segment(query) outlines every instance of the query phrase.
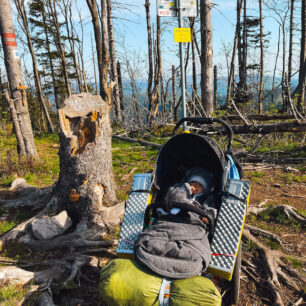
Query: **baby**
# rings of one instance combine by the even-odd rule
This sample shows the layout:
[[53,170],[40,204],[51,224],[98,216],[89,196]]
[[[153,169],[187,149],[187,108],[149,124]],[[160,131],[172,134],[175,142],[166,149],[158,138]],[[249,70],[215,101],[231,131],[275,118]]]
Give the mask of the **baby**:
[[208,195],[212,192],[213,188],[213,175],[209,172],[199,167],[195,167],[187,171],[183,179],[183,183],[178,183],[168,188],[168,189],[164,198],[163,209],[158,209],[158,213],[161,214],[169,213],[174,215],[178,214],[181,210],[177,208],[172,208],[176,202],[189,204],[204,209],[208,216],[210,220],[202,216],[202,221],[206,223],[213,222],[216,217],[217,211],[215,208],[208,207],[204,202]]
[[[203,169],[197,167],[189,170],[186,174],[181,183],[176,184],[168,188],[161,208],[157,208],[158,217],[156,223],[141,232],[135,244],[134,252],[136,260],[161,276],[173,278],[185,278],[196,275],[199,275],[206,270],[211,258],[211,253],[209,240],[209,236],[212,232],[214,220],[216,216],[216,209],[207,206],[204,202],[213,189],[213,175]],[[190,207],[195,206],[202,209],[205,213],[205,217],[200,218],[197,213],[183,209],[184,204],[189,204]],[[177,208],[178,204],[183,204],[182,208]]]

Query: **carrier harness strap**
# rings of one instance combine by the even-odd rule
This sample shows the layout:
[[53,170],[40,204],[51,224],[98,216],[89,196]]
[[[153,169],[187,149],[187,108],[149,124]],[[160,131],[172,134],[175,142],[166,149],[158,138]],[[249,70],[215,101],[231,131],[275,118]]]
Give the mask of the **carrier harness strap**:
[[170,289],[171,284],[171,280],[167,279],[168,278],[163,278],[161,284],[159,295],[159,306],[167,306],[169,305]]
[[[202,217],[211,218],[205,212],[205,211],[200,208],[186,203],[178,202],[173,202],[172,208],[179,208],[184,210],[187,211],[193,212],[197,214]],[[145,224],[148,224],[149,220],[149,211],[152,209],[156,208],[163,207],[163,202],[154,202],[156,203],[149,204],[146,209],[144,218]]]

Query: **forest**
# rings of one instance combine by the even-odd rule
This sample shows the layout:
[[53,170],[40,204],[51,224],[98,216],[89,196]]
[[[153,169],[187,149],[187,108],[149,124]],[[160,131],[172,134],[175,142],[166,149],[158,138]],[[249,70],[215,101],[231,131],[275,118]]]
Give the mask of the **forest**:
[[[138,173],[155,173],[156,162],[163,147],[175,137],[174,132],[210,137],[218,144],[225,156],[232,155],[239,168],[242,179],[251,182],[249,203],[235,269],[239,271],[231,282],[220,279],[214,284],[222,297],[222,305],[303,305],[306,301],[305,229],[306,215],[305,91],[306,87],[306,0],[211,1],[159,0],[100,0],[0,0],[0,292],[0,305],[105,305],[99,278],[104,265],[118,257],[116,250],[134,175]],[[187,39],[176,36],[176,31],[188,33]]]

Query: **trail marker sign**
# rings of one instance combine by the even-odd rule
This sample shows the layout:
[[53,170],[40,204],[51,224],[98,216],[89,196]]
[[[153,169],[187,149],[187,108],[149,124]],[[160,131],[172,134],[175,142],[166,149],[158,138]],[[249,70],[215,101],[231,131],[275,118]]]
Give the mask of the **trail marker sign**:
[[[178,17],[177,1],[178,0],[157,0],[157,15],[163,17]],[[198,15],[198,0],[181,0],[180,3],[181,7],[181,11],[182,17],[197,17]]]

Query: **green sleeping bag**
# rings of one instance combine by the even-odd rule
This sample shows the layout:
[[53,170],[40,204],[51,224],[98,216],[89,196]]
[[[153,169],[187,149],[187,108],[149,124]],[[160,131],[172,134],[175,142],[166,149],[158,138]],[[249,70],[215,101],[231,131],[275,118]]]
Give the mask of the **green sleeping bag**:
[[[116,259],[111,261],[102,268],[99,287],[99,293],[100,301],[105,303],[109,306],[134,306],[159,305],[159,294],[162,281],[162,278],[151,272],[145,268],[139,265],[134,261],[127,259]],[[185,279],[173,280],[171,283],[170,292],[169,305],[183,306],[200,305],[221,305],[221,296],[214,284],[208,279],[201,276],[195,276]]]

